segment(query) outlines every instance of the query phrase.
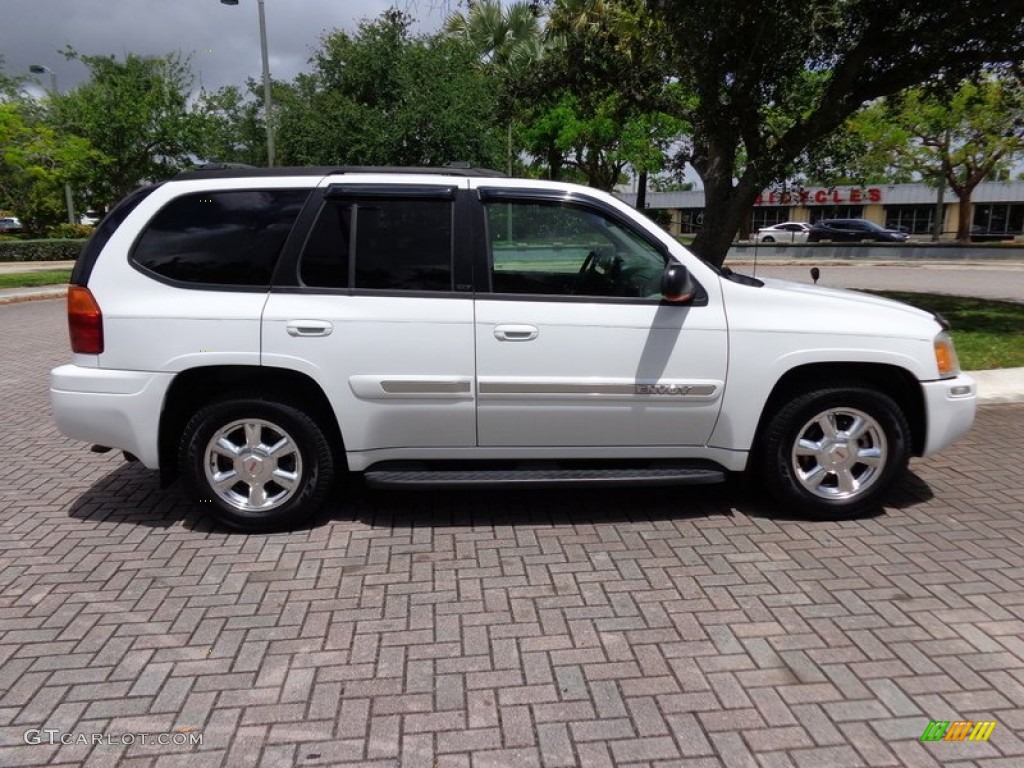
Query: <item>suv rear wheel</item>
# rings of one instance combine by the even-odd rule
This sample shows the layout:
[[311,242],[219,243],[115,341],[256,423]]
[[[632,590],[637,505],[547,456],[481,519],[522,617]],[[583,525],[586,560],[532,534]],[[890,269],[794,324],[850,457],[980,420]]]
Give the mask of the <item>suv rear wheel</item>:
[[820,519],[840,519],[854,517],[877,506],[881,498],[906,468],[909,459],[910,441],[909,426],[901,409],[890,397],[876,390],[854,386],[834,386],[806,392],[780,407],[769,420],[756,467],[765,485],[782,506]]
[[309,520],[327,497],[334,475],[334,460],[328,440],[316,423],[304,412],[288,404],[247,396],[215,402],[199,410],[185,427],[179,449],[179,462],[181,473],[203,507],[225,525],[241,530],[264,531],[294,527]]

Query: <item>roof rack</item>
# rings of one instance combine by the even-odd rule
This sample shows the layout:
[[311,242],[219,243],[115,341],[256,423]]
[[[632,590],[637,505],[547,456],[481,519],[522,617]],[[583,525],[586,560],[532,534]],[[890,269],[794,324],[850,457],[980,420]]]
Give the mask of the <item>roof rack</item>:
[[391,166],[310,166],[265,168],[233,163],[208,163],[179,173],[172,178],[179,180],[225,178],[243,177],[318,176],[349,174],[395,174],[442,175],[464,177],[506,177],[506,174],[493,170],[473,167],[467,163],[453,163],[442,166],[413,167]]

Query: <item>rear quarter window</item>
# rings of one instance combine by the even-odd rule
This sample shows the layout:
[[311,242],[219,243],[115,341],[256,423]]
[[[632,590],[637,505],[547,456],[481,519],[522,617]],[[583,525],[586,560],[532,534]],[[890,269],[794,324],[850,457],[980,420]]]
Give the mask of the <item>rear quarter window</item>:
[[70,280],[73,285],[87,285],[92,270],[103,248],[133,210],[161,185],[156,184],[137,189],[119,202],[99,223],[77,258]]
[[311,189],[276,188],[218,191],[187,194],[172,200],[151,219],[134,246],[131,259],[137,267],[171,281],[198,285],[269,286],[272,274],[286,239]]

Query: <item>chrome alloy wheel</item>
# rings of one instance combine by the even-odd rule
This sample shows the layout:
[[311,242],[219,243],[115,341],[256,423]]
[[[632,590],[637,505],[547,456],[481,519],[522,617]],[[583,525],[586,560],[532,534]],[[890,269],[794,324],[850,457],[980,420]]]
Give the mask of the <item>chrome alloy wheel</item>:
[[866,413],[857,409],[837,407],[822,412],[810,420],[800,429],[792,451],[792,464],[797,480],[804,489],[821,499],[840,500],[850,499],[863,493],[881,477],[888,457],[885,432],[877,420]]
[[210,487],[225,503],[246,512],[265,512],[284,505],[297,491],[302,474],[302,456],[294,439],[279,426],[261,419],[245,419],[232,422],[216,431],[208,441],[204,455],[205,474]]

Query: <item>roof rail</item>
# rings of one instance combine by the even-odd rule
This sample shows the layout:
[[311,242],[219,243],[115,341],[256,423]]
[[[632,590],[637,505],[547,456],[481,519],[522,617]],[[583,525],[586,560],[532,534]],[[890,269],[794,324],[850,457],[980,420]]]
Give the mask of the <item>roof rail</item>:
[[408,167],[398,166],[314,166],[265,168],[231,163],[208,163],[179,173],[172,178],[179,180],[242,177],[317,176],[352,174],[395,174],[440,175],[468,177],[505,177],[506,174],[493,170],[473,167],[468,163],[459,162],[441,166]]

